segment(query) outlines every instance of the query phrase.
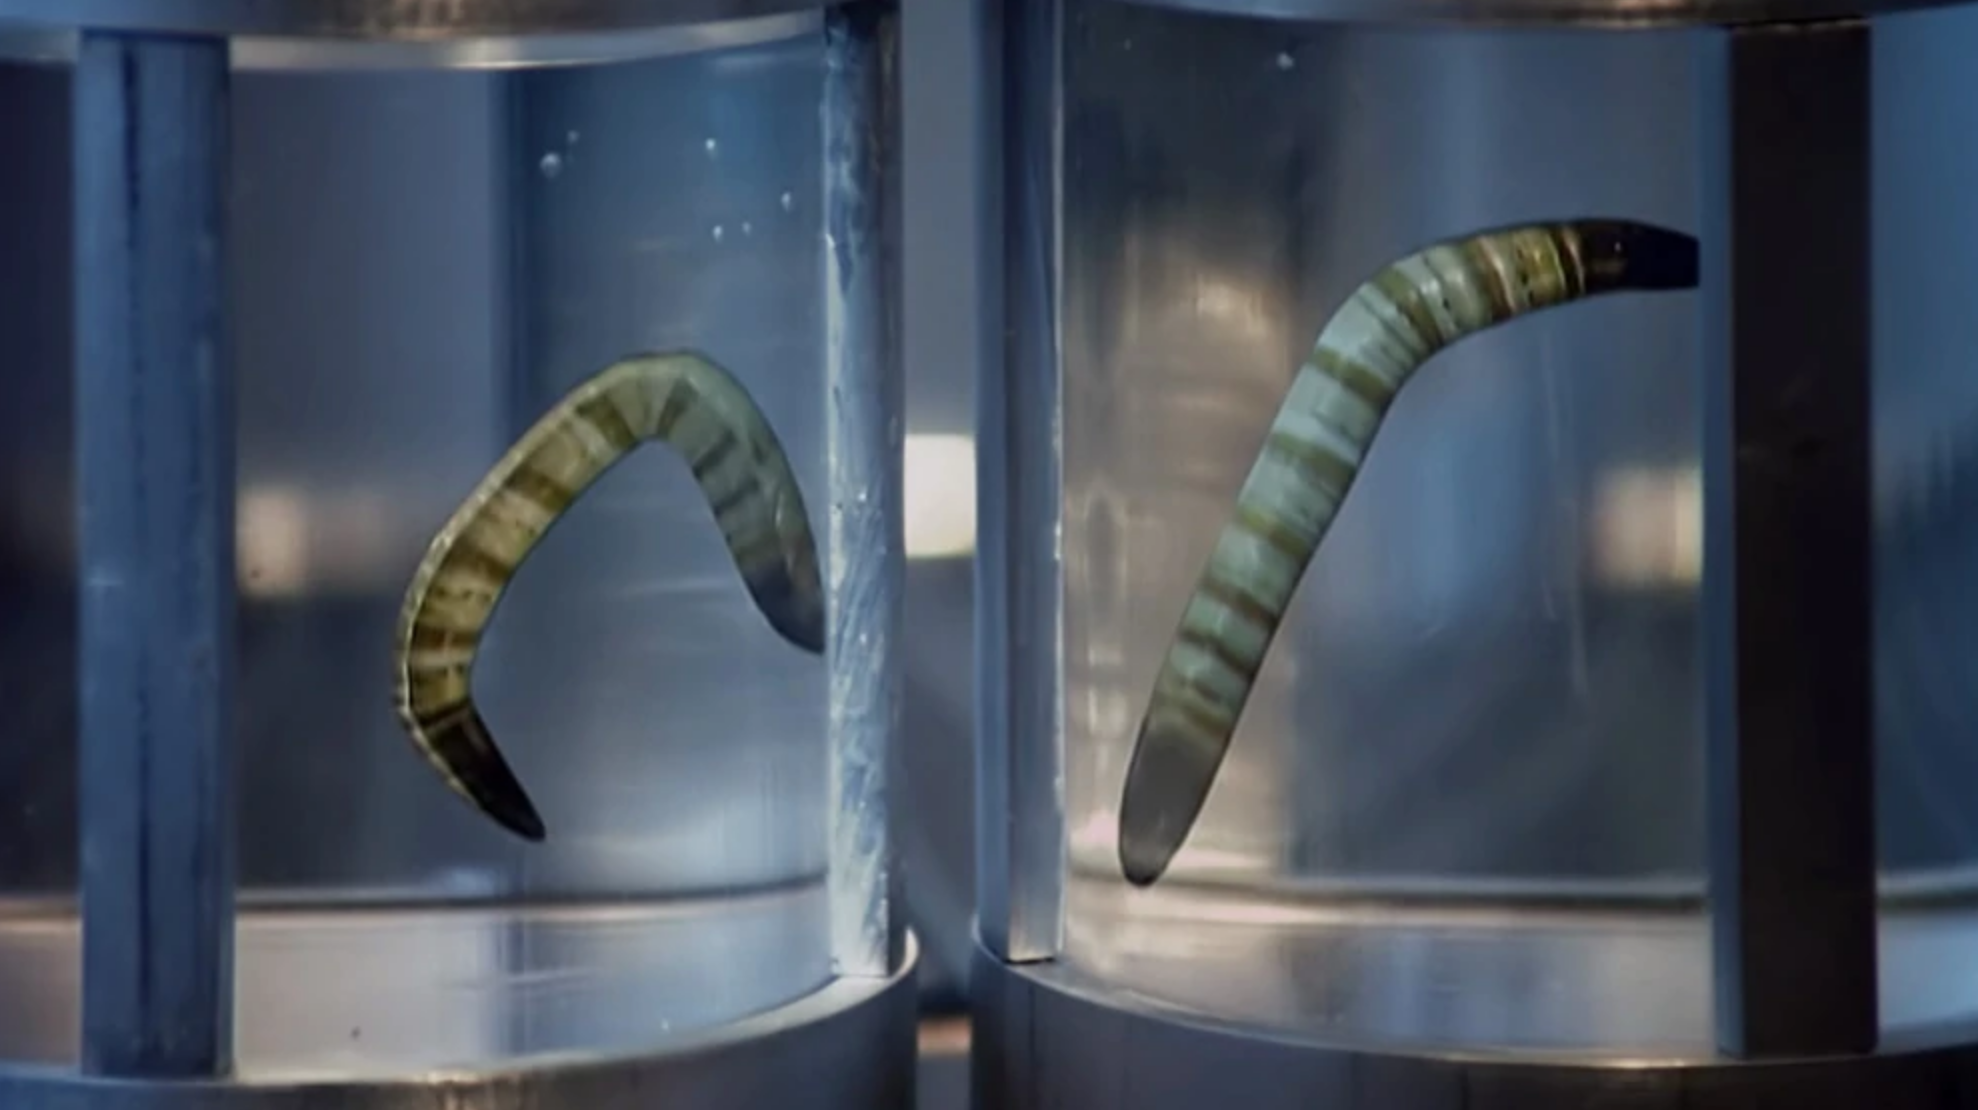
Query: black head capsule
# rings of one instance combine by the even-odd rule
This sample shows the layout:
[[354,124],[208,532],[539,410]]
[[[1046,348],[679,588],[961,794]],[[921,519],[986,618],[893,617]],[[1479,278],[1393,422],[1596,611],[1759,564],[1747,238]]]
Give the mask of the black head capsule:
[[1586,221],[1573,224],[1579,236],[1588,294],[1627,290],[1677,290],[1695,288],[1699,281],[1699,246],[1694,236],[1658,226],[1628,221]]

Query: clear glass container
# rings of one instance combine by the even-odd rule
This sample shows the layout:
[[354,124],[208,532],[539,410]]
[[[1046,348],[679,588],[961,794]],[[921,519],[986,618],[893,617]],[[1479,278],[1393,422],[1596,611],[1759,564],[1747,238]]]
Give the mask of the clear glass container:
[[[1095,983],[1207,1018],[1331,1041],[1411,1049],[1692,1058],[1714,1052],[1700,663],[1699,304],[1696,294],[1618,295],[1537,314],[1468,338],[1434,356],[1401,394],[1279,631],[1206,807],[1166,877],[1145,891],[1124,883],[1115,847],[1120,794],[1137,727],[1180,614],[1291,379],[1329,315],[1373,271],[1428,242],[1516,222],[1602,215],[1696,229],[1700,114],[1695,31],[1388,27],[1242,17],[1107,0],[1065,4],[1057,342],[1061,342],[1061,474],[1062,963]],[[1972,885],[1978,780],[1964,603],[1977,413],[1956,261],[1978,227],[1962,201],[1969,158],[1947,151],[1970,126],[1956,55],[1978,30],[1967,10],[1878,19],[1875,92],[1876,628],[1882,1027],[1896,1033],[1978,1015],[1978,982],[1945,971],[1978,956]],[[1019,675],[1017,704],[1044,703]]]
[[[832,738],[871,724],[832,702],[832,664],[779,638],[755,609],[684,459],[659,444],[636,451],[582,496],[521,567],[491,624],[473,681],[479,705],[549,827],[545,843],[525,844],[455,798],[413,749],[392,712],[392,629],[414,569],[436,531],[509,445],[578,382],[632,353],[694,347],[728,367],[753,395],[791,460],[825,565],[863,564],[873,613],[897,603],[896,550],[841,548],[872,533],[840,525],[841,504],[873,499],[897,526],[896,475],[845,459],[872,451],[885,421],[856,427],[833,415],[844,290],[826,283],[827,17],[811,11],[724,23],[482,46],[235,40],[230,280],[237,402],[239,841],[236,1056],[242,1078],[395,1076],[554,1054],[659,1050],[809,996],[840,975],[844,919],[884,910],[835,903],[890,867],[885,843],[845,839]],[[70,74],[61,37],[14,34],[0,77],[0,534],[0,998],[0,1061],[68,1065],[78,1056],[77,647],[70,316]],[[865,875],[832,885],[840,864]]]

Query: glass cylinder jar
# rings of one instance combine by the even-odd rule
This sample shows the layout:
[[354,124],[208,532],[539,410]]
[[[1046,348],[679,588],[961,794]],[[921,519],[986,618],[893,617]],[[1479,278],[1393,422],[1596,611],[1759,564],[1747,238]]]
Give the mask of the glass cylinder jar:
[[[897,9],[890,3],[591,0],[560,4],[70,3],[0,2],[0,132],[15,155],[0,170],[4,479],[7,700],[0,724],[0,1100],[394,1104],[444,1091],[564,1105],[904,1105],[913,1063],[913,944],[902,921],[893,830],[902,552],[897,318]],[[495,747],[463,732],[463,705]]]
[[[979,385],[983,490],[978,1105],[1366,1107],[1728,1106],[1785,1096],[1796,1105],[1930,1106],[1974,1050],[1959,1032],[1978,1000],[1948,967],[1977,940],[1970,890],[1969,744],[1960,732],[1954,613],[1969,417],[1960,417],[1961,314],[1925,291],[1959,280],[1921,228],[1959,236],[1971,219],[1926,168],[1958,131],[1922,109],[1959,98],[1909,59],[1975,26],[1957,9],[1864,18],[1836,4],[1387,0],[1068,0],[992,6],[1004,170],[985,241],[1000,247],[1001,346]],[[1534,229],[1584,264],[1601,224],[1617,220],[1688,249],[1683,276],[1638,274],[1584,303],[1535,309],[1505,230]],[[1302,467],[1323,506],[1300,518],[1269,477]]]

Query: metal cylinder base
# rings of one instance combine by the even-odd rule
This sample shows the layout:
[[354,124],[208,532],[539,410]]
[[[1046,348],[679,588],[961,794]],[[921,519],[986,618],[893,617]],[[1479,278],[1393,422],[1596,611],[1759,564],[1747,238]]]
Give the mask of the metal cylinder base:
[[1522,1110],[1611,1106],[1640,1110],[1727,1110],[1757,1106],[1789,1106],[1801,1110],[1945,1110],[1978,1106],[1978,1043],[1891,1046],[1876,1055],[1752,1063],[1716,1059],[1652,1060],[1449,1051],[1413,1053],[1382,1047],[1299,1040],[1293,1031],[1248,1029],[1222,1024],[1126,994],[1060,963],[1005,964],[978,946],[971,983],[975,1004],[972,1071],[974,1110],[1190,1110],[1206,1106],[1240,1110]]
[[917,947],[911,943],[901,971],[886,979],[840,979],[795,1002],[658,1052],[630,1058],[569,1057],[525,1059],[504,1070],[422,1073],[395,1080],[306,1082],[242,1081],[141,1082],[95,1079],[65,1069],[0,1067],[0,1106],[21,1110],[406,1110],[444,1105],[545,1110],[713,1110],[784,1110],[910,1110],[915,1085]]
[[442,39],[621,32],[731,20],[741,20],[831,7],[841,0],[449,0],[443,4],[419,0],[231,0],[0,0],[0,23],[15,21],[48,27],[178,35],[221,36],[247,35],[421,42]]
[[1271,20],[1507,28],[1574,27],[1620,30],[1677,27],[1727,27],[1760,24],[1795,24],[1849,19],[1958,6],[1969,0],[1124,0],[1131,3],[1207,14]]

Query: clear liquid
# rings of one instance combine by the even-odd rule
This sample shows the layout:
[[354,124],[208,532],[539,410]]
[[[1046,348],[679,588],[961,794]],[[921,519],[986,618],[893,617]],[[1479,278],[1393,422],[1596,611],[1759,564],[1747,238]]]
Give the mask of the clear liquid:
[[[1562,884],[1549,891],[1482,888],[1466,892],[1453,883],[1396,884],[1399,889],[1289,893],[1244,885],[1177,883],[1144,891],[1085,877],[1072,883],[1065,951],[1071,964],[1145,997],[1229,1021],[1326,1041],[1413,1048],[1599,1055],[1624,1058],[1698,1058],[1715,1054],[1710,923],[1694,897],[1651,897],[1638,890],[1600,895],[1583,884]],[[1885,1033],[1925,1035],[1978,1013],[1978,978],[1955,971],[1978,963],[1978,897],[1967,874],[1936,897],[1885,907],[1879,933],[1880,1012]]]
[[[1220,1016],[1320,1036],[1529,1049],[1685,1052],[1711,1049],[1707,922],[1697,907],[1705,847],[1697,610],[1698,524],[1695,297],[1618,295],[1509,323],[1440,352],[1403,391],[1293,602],[1199,823],[1159,889],[1125,889],[1114,853],[1119,791],[1157,667],[1284,392],[1330,314],[1376,268],[1431,241],[1513,223],[1603,214],[1696,228],[1695,42],[1688,33],[1483,32],[1300,25],[1077,0],[1067,19],[1064,343],[1065,802],[1071,842],[1067,956],[1112,985]],[[1935,973],[1972,949],[1969,866],[1978,856],[1978,771],[1966,722],[1978,718],[1969,586],[1978,436],[1966,311],[1938,292],[1957,280],[1933,234],[1978,241],[1962,186],[1929,172],[1963,120],[1917,143],[1906,185],[1878,183],[1878,228],[1888,288],[1878,324],[1878,667],[1880,852],[1891,882],[1934,885],[1941,908],[1887,907],[1882,938],[1885,1025],[1907,1027],[1978,1013],[1978,991]],[[1938,86],[1905,86],[1907,120],[1926,117],[1953,68],[1939,58]]]
[[[791,984],[822,984],[830,972],[823,885],[815,883],[702,898],[513,903],[497,901],[312,905],[242,911],[236,935],[235,1053],[243,1078],[361,1078],[436,1069],[482,1067],[540,1053],[616,1054],[650,1050],[793,1000]],[[0,1015],[0,1059],[70,1066],[79,1059],[81,939],[75,914],[65,905],[0,904],[0,990],[11,1002]]]
[[[685,463],[660,446],[632,455],[575,504],[518,572],[492,621],[474,679],[478,703],[550,828],[545,844],[523,845],[451,795],[410,746],[390,711],[390,637],[404,589],[429,539],[497,457],[570,387],[627,353],[692,346],[722,361],[752,390],[789,454],[820,537],[827,508],[818,264],[820,35],[800,25],[789,38],[714,51],[536,72],[238,72],[234,80],[233,317],[238,394],[240,885],[238,1052],[244,1073],[350,1075],[482,1063],[539,1051],[632,1051],[804,997],[831,977],[824,898],[827,684],[823,661],[787,645],[755,610]],[[75,708],[77,698],[68,251],[69,82],[62,68],[0,64],[0,147],[23,154],[0,165],[0,241],[29,248],[0,256],[0,680],[0,1059],[73,1060],[78,993]]]

